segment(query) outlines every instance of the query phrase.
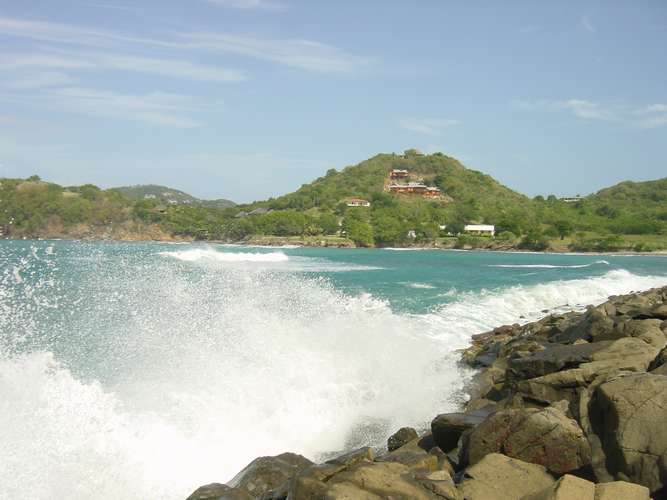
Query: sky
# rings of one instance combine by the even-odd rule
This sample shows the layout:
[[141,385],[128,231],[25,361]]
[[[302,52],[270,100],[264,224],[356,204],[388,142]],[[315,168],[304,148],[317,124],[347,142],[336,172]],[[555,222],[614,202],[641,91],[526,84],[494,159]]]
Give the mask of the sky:
[[92,183],[105,187],[149,183],[168,185],[202,198],[226,198],[243,203],[289,192],[335,168],[340,169],[381,153],[416,148],[427,153],[441,151],[525,194],[583,195],[624,180],[648,180],[667,176],[667,3],[663,0],[461,1],[431,0],[83,0],[0,0],[0,177],[36,176],[65,185]]

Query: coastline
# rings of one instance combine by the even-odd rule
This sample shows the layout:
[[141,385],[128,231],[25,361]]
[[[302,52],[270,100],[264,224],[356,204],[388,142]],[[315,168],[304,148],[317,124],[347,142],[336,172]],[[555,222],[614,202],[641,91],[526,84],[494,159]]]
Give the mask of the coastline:
[[213,498],[278,500],[372,498],[396,498],[470,500],[614,499],[644,500],[667,497],[667,433],[654,425],[667,419],[667,286],[610,298],[601,304],[591,305],[584,311],[552,314],[532,323],[507,325],[473,336],[469,347],[461,351],[461,363],[478,370],[467,390],[470,398],[458,412],[436,415],[428,432],[403,427],[389,438],[386,449],[375,450],[368,447],[354,450],[318,464],[293,453],[255,459],[226,484],[214,483],[198,488],[187,500],[204,500]]
[[79,241],[90,242],[135,243],[151,242],[160,243],[233,245],[238,247],[293,248],[301,247],[308,248],[372,249],[379,250],[412,251],[420,251],[431,250],[435,251],[480,252],[556,255],[591,256],[667,256],[667,250],[656,250],[641,252],[626,250],[603,252],[589,251],[591,252],[562,250],[552,248],[544,250],[533,250],[523,249],[511,246],[494,248],[458,248],[429,244],[416,244],[401,246],[377,246],[367,247],[357,246],[352,242],[347,240],[334,244],[329,240],[318,238],[305,239],[294,237],[271,237],[253,238],[242,240],[202,240],[161,234],[149,236],[132,234],[128,237],[115,238],[104,236],[75,236],[69,235],[15,238],[7,237],[0,238],[0,241]]

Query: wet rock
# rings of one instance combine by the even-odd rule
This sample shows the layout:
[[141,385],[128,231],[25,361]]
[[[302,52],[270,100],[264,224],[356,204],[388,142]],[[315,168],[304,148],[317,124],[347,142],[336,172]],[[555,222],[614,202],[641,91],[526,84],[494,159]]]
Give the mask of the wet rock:
[[667,486],[667,428],[664,424],[667,420],[667,376],[644,373],[622,376],[601,384],[596,390],[591,401],[589,417],[594,430],[599,437],[606,459],[606,468],[616,479],[629,481],[643,485],[655,492]]
[[557,344],[548,346],[545,350],[534,353],[527,357],[512,359],[509,362],[508,367],[514,378],[521,379],[529,379],[538,377],[566,369],[577,367],[582,364],[591,361],[594,354],[610,346],[613,342],[598,342],[596,343],[588,343],[573,345],[561,345]]
[[525,496],[520,500],[596,500],[595,496],[596,492],[594,483],[578,477],[570,475],[565,475],[552,485],[538,493]]
[[390,452],[399,448],[403,446],[414,439],[418,438],[418,435],[415,429],[410,427],[403,427],[391,436],[388,439],[387,447]]
[[372,448],[368,447],[363,447],[341,455],[327,461],[326,464],[337,465],[348,467],[363,461],[371,461],[375,458],[375,454]]
[[228,485],[234,488],[246,491],[252,498],[259,498],[264,494],[280,486],[302,469],[311,465],[311,461],[300,455],[289,453],[283,453],[283,454],[271,457],[261,457],[254,460],[233,478]]
[[202,486],[193,492],[186,500],[252,500],[253,497],[251,496],[244,490],[217,483],[213,483],[208,485]]
[[459,489],[466,500],[499,500],[520,499],[524,497],[544,490],[554,484],[554,479],[542,466],[525,462],[496,453],[492,453],[482,458],[478,463],[466,469],[463,479],[459,485]]
[[431,427],[434,440],[437,446],[444,451],[447,452],[457,447],[459,439],[462,433],[479,425],[491,412],[487,410],[483,409],[464,413],[451,413],[438,415],[431,423]]
[[464,439],[462,453],[462,462],[470,464],[474,464],[482,460],[484,456],[490,453],[502,453],[510,457],[541,465],[556,474],[561,474],[579,469],[590,463],[590,446],[577,422],[569,418],[559,409],[551,407],[543,409],[528,408],[503,410],[496,412],[475,428]]

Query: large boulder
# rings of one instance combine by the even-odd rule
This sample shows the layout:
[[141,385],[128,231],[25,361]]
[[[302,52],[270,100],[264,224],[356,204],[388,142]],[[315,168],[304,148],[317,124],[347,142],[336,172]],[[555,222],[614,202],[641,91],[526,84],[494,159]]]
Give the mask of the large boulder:
[[201,487],[194,491],[186,500],[252,500],[253,498],[244,490],[217,483],[212,483]]
[[230,487],[246,491],[253,498],[259,498],[266,493],[280,486],[301,470],[313,464],[312,462],[303,456],[292,453],[284,453],[280,455],[267,457],[260,457],[254,460],[240,472],[230,481],[227,483]]
[[644,486],[639,485],[623,481],[614,481],[616,482],[600,483],[595,485],[595,500],[650,500],[650,491]]
[[490,453],[499,453],[528,462],[541,465],[556,474],[562,474],[582,468],[590,463],[590,446],[577,422],[569,418],[558,408],[551,407],[542,409],[531,408],[509,409],[496,412],[465,436],[462,451],[462,463],[474,464],[482,460],[484,456]]
[[618,479],[641,484],[649,488],[652,492],[665,491],[667,484],[667,408],[667,376],[648,373],[631,374],[613,379],[600,385],[595,391],[590,403],[589,418],[594,431],[599,436],[604,453],[607,471]]
[[466,500],[519,500],[525,496],[540,492],[554,484],[554,479],[542,466],[525,462],[492,452],[467,469],[459,486],[461,492]]
[[581,478],[567,474],[560,478],[556,483],[537,493],[529,495],[523,497],[522,500],[596,500],[595,493],[595,484],[591,482]]
[[435,417],[431,424],[432,435],[436,445],[445,452],[447,452],[457,447],[458,441],[462,433],[479,425],[490,413],[490,411],[482,410],[477,410],[469,412],[441,414]]

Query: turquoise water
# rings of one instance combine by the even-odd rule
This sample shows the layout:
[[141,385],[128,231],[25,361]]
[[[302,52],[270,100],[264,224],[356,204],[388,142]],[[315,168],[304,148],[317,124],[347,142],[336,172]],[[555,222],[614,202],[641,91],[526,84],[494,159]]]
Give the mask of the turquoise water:
[[314,459],[326,452],[367,444],[381,444],[390,432],[403,425],[425,426],[436,413],[453,409],[462,400],[461,387],[469,373],[458,366],[456,349],[466,346],[471,335],[502,324],[531,321],[553,311],[565,311],[604,301],[608,296],[667,284],[667,257],[654,257],[470,252],[241,247],[197,244],[0,241],[0,444],[3,465],[0,475],[0,498],[184,498],[199,484],[227,481],[253,457],[293,450]]

